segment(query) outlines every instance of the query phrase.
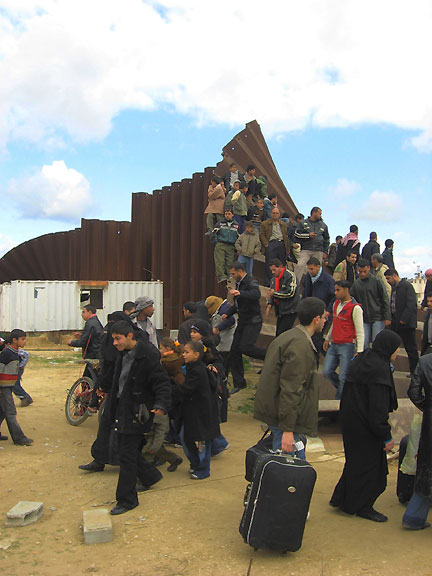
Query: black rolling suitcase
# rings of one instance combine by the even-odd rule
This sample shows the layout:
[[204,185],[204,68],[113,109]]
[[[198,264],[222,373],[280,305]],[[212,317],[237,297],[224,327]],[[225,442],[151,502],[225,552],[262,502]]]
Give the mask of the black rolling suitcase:
[[[286,454],[272,453],[262,445],[262,439],[257,445],[248,450],[246,458],[246,474],[251,481],[247,488],[245,495],[245,508],[239,530],[245,542],[255,549],[266,547],[284,553],[290,551],[297,551],[301,546],[306,519],[312,494],[316,479],[316,473],[314,469],[308,462]],[[253,461],[253,471],[250,465]]]
[[408,434],[401,439],[399,447],[399,451],[398,470],[396,491],[400,503],[404,504],[408,503],[411,498],[413,494],[415,481],[415,475],[411,475],[403,473],[400,469],[401,465],[406,453],[409,436]]

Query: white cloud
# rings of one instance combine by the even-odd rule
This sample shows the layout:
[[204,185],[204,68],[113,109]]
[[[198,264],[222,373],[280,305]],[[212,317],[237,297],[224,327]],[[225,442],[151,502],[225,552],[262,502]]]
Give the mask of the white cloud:
[[7,252],[14,247],[15,243],[12,238],[7,235],[0,233],[0,257],[4,255]]
[[418,0],[407,8],[406,0],[344,0],[289,2],[282,0],[261,1],[223,0],[208,3],[201,0],[125,0],[121,3],[116,0],[0,0],[0,121],[0,141],[4,145],[13,138],[39,142],[63,132],[80,141],[104,138],[110,131],[113,118],[124,109],[133,108],[144,110],[167,105],[193,117],[201,124],[222,123],[237,126],[256,117],[268,135],[301,129],[310,124],[320,127],[357,125],[361,123],[390,124],[415,132],[410,144],[428,152],[432,146],[432,76],[429,72],[432,49],[432,4],[427,0]]
[[348,196],[351,196],[361,190],[360,184],[354,181],[344,178],[339,178],[337,181],[336,186],[328,188],[331,195],[338,198],[342,200]]
[[76,221],[91,206],[92,202],[89,182],[82,174],[75,170],[67,167],[64,161],[55,161],[50,165],[44,165],[40,171],[33,175],[17,180],[12,180],[9,184],[9,193],[17,200],[17,208],[22,217],[35,218],[44,218],[67,221]]
[[350,216],[354,219],[361,221],[362,220],[373,222],[396,222],[401,216],[403,209],[403,201],[401,196],[391,191],[381,191],[377,190],[372,192],[368,198],[361,204],[353,209]]
[[413,278],[418,268],[424,273],[425,270],[432,267],[432,247],[427,245],[417,245],[403,250],[403,244],[395,244],[394,253],[394,257],[395,265],[401,277]]

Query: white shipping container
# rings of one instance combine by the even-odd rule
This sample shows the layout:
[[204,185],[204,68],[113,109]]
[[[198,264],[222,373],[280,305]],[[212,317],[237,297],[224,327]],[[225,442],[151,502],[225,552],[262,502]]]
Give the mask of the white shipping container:
[[90,302],[85,298],[92,290],[92,299],[97,301],[97,314],[102,324],[106,324],[108,314],[117,310],[121,310],[125,301],[135,301],[138,296],[148,296],[154,300],[156,310],[151,320],[157,329],[163,329],[163,283],[159,281],[140,282],[136,281],[125,282],[117,281],[109,281],[104,283],[67,281],[30,281],[16,280],[9,283],[0,284],[0,331],[7,332],[15,328],[19,328],[29,332],[40,332],[62,330],[82,330],[84,323],[81,317],[81,310],[85,304]]

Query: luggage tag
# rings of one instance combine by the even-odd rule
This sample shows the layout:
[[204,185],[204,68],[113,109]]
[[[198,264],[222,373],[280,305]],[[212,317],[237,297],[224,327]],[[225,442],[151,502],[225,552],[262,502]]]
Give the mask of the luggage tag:
[[[300,458],[295,454],[291,454],[291,453],[284,452],[280,449],[276,450],[270,450],[271,453],[282,456],[283,455],[289,455],[288,457]],[[305,445],[304,445],[303,441],[299,440],[300,441],[294,442],[293,447],[294,445],[295,451],[293,452],[300,452],[300,451],[305,449]]]

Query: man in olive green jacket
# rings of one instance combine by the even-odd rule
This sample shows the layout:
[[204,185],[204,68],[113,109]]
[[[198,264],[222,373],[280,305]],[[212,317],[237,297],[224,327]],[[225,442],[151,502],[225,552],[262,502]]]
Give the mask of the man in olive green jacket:
[[[316,333],[322,331],[326,318],[324,301],[314,297],[304,298],[299,304],[297,314],[300,324],[277,337],[268,348],[256,394],[254,410],[254,418],[266,423],[273,433],[273,449],[291,453],[295,451],[294,443],[299,441],[300,434],[315,435],[317,430],[319,391],[316,379],[316,350],[311,338]],[[304,450],[298,450],[298,456],[305,458]]]

